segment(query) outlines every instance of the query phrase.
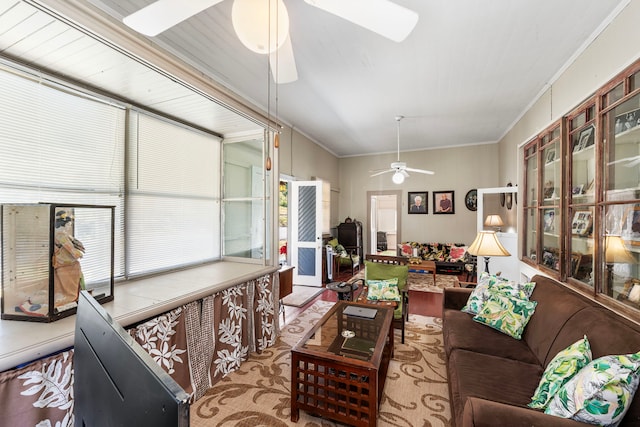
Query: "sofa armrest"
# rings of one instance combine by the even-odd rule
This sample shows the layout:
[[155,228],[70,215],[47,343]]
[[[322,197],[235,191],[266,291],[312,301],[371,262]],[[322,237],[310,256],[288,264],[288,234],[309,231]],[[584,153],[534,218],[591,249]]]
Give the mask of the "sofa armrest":
[[443,309],[450,309],[461,310],[465,305],[473,289],[467,288],[444,288],[443,305]]
[[469,397],[466,401],[464,408],[462,427],[529,427],[533,426],[540,427],[585,427],[586,424],[576,421],[545,414],[540,411],[522,407],[505,404],[476,397]]

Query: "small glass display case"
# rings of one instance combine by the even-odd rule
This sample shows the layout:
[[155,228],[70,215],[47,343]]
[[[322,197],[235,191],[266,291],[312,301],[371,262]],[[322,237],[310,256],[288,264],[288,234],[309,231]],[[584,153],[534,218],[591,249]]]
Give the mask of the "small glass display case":
[[50,322],[75,314],[80,290],[88,290],[98,302],[103,303],[113,300],[114,284],[113,278],[114,258],[114,206],[39,203],[35,204],[6,204],[1,206],[2,267],[1,319]]

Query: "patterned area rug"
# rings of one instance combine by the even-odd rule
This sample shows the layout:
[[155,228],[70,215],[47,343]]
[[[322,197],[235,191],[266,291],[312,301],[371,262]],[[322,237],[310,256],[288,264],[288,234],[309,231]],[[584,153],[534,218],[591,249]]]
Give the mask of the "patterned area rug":
[[[336,427],[342,424],[309,415],[301,410],[298,423],[290,422],[290,350],[304,334],[332,306],[332,302],[318,301],[284,327],[276,344],[261,354],[253,354],[235,371],[206,392],[204,396],[192,405],[190,425],[194,427],[215,426],[225,427],[264,426],[274,427],[289,426],[316,427]],[[441,327],[441,319],[416,315],[411,315],[406,328],[405,344],[400,343],[400,333],[397,329],[395,355],[390,363],[378,417],[378,426],[425,427],[449,427],[451,419]]]
[[[441,274],[436,275],[436,282],[434,286],[433,275],[431,274],[416,273],[408,272],[408,280],[409,290],[414,291],[429,292],[442,293],[444,288],[453,287],[457,276],[453,275]],[[360,279],[364,279],[365,270],[362,268],[360,272],[353,276],[352,280]]]
[[298,285],[293,285],[292,293],[283,298],[282,303],[285,305],[299,307],[304,305],[312,299],[316,297],[319,293],[323,292],[327,289],[321,287],[317,287]]

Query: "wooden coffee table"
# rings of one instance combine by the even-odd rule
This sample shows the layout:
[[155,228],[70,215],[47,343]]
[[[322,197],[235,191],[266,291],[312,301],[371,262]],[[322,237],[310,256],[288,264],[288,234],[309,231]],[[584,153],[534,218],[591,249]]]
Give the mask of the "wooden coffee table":
[[[319,416],[328,418],[354,426],[375,426],[381,397],[390,360],[393,355],[394,343],[392,323],[393,311],[391,307],[383,306],[375,306],[344,301],[338,301],[323,317],[300,341],[291,351],[291,421],[298,422],[300,409]],[[367,308],[375,316],[371,319],[345,313],[354,308]]]
[[423,260],[420,264],[408,264],[409,272],[422,273],[426,274],[427,273],[432,273],[434,282],[434,287],[436,283],[436,266],[435,261],[427,261]]

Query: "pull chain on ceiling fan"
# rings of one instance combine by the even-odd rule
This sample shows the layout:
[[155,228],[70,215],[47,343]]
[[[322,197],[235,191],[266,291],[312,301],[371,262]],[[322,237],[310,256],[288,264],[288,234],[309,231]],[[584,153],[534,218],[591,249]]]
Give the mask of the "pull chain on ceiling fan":
[[390,168],[386,169],[369,171],[373,173],[369,177],[373,177],[388,173],[395,172],[391,180],[396,184],[402,184],[406,178],[410,177],[408,172],[412,172],[433,175],[433,171],[411,168],[407,167],[406,162],[400,162],[400,121],[405,117],[400,115],[395,117],[397,124],[397,161],[390,164]]

